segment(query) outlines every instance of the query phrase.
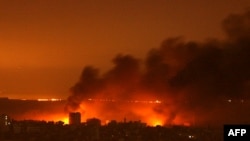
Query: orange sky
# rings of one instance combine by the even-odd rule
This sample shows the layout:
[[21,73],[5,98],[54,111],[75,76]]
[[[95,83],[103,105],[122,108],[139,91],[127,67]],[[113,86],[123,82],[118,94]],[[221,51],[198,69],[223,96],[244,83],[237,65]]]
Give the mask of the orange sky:
[[75,84],[79,77],[81,72],[85,65],[93,65],[99,67],[103,70],[107,70],[111,65],[111,59],[118,53],[128,53],[142,59],[150,48],[159,47],[163,40],[169,37],[182,35],[188,40],[196,40],[201,41],[209,37],[223,38],[223,33],[220,26],[222,20],[231,13],[238,13],[243,11],[250,6],[250,0],[226,0],[214,1],[188,0],[84,0],[0,0],[0,96],[6,96],[10,98],[36,98],[40,97],[45,98],[49,97],[66,98],[69,94],[68,89]]

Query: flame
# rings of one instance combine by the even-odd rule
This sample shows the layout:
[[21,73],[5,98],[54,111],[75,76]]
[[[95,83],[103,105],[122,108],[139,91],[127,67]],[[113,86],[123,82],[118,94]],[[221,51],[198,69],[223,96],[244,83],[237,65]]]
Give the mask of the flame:
[[68,117],[64,117],[63,119],[62,117],[62,121],[65,123],[63,124],[69,124],[69,120]]
[[56,121],[54,122],[61,121],[65,124],[69,124],[69,122],[68,115],[64,114],[53,114],[45,116],[47,120],[45,121],[50,121],[48,120],[52,121]]
[[45,98],[40,98],[36,100],[41,102],[44,101],[44,102],[49,101],[55,102],[58,101],[62,101],[62,99],[53,98],[49,99]]
[[89,98],[84,101],[81,102],[78,109],[74,110],[74,112],[80,112],[82,115],[82,121],[86,121],[84,120],[95,117],[101,120],[103,124],[107,124],[107,121],[114,120],[119,121],[117,122],[122,121],[125,119],[128,121],[136,121],[140,120],[141,122],[145,123],[149,126],[154,126],[161,125],[159,126],[170,125],[179,125],[190,126],[189,118],[187,114],[185,112],[181,112],[173,114],[174,109],[172,108],[174,107],[164,105],[164,101],[160,100],[143,100],[145,99],[137,100],[129,100],[129,101],[113,99],[114,100]]
[[163,121],[158,119],[156,119],[151,122],[153,123],[149,123],[150,125],[155,126],[163,126]]
[[29,120],[29,119],[33,120],[44,121],[52,121],[56,122],[61,121],[65,124],[69,124],[68,115],[67,113],[62,112],[50,113],[52,112],[36,113],[32,112],[28,112],[26,113],[21,116],[16,118],[17,120],[21,120],[25,119]]

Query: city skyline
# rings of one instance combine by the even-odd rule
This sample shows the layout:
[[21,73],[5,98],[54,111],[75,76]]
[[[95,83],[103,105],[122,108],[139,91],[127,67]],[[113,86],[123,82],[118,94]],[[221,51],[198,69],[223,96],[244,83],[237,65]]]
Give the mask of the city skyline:
[[229,1],[224,0],[215,2],[192,0],[188,1],[180,0],[158,0],[154,1],[146,0],[120,0],[99,0],[95,1],[89,0],[84,1],[56,0],[0,0],[0,113],[11,113],[19,119],[33,118],[37,120],[46,119],[65,119],[65,114],[79,112],[81,116],[72,114],[71,119],[83,120],[95,117],[103,121],[127,119],[137,121],[141,120],[149,125],[159,124],[164,125],[211,125],[218,126],[227,123],[249,123],[250,77],[250,1],[245,0]]

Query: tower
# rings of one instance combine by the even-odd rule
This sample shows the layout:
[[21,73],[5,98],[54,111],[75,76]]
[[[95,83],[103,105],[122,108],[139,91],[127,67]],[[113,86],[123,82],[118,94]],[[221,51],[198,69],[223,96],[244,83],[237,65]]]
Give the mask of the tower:
[[81,113],[79,112],[71,112],[73,113],[69,113],[69,124],[72,125],[80,125],[81,123]]

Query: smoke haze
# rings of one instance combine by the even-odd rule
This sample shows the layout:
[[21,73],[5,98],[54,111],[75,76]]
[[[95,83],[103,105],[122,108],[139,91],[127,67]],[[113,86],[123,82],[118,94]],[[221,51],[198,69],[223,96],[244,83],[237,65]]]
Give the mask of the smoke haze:
[[[221,122],[249,122],[250,113],[245,111],[249,106],[250,78],[250,10],[242,14],[233,14],[227,17],[222,23],[222,28],[226,35],[226,40],[221,40],[213,39],[203,42],[186,41],[181,37],[170,38],[165,40],[160,47],[150,50],[145,60],[140,60],[133,56],[129,55],[119,54],[112,60],[114,65],[110,70],[102,74],[99,69],[92,66],[86,66],[83,70],[80,79],[71,89],[72,94],[68,99],[66,110],[71,111],[81,110],[84,117],[93,116],[99,116],[105,119],[116,118],[121,119],[125,117],[132,119],[141,119],[146,122],[149,122],[149,116],[153,118],[162,120],[164,124],[182,124],[196,122]],[[134,100],[143,101],[156,101],[160,99],[161,103],[148,104],[147,106],[133,103]],[[242,102],[230,107],[226,101],[231,99]],[[98,100],[107,99],[116,102],[95,102]],[[92,100],[92,106],[86,101]],[[127,103],[133,101],[131,104]]]

